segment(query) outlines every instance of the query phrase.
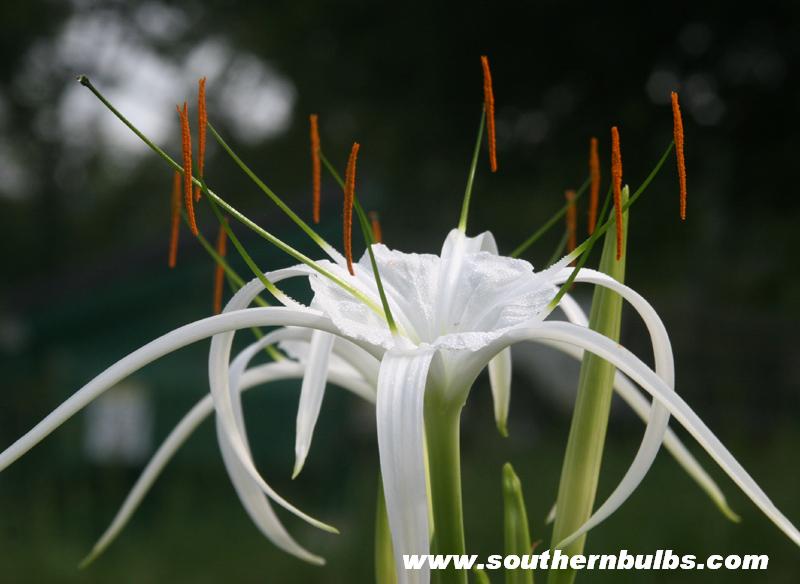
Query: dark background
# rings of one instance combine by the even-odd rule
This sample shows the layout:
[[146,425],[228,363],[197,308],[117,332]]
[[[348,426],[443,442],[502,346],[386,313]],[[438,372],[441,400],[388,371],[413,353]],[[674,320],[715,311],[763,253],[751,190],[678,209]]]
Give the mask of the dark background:
[[[798,308],[797,157],[800,82],[797,2],[758,2],[737,10],[731,3],[615,3],[589,6],[554,2],[445,4],[201,2],[8,1],[0,5],[0,208],[4,276],[0,285],[0,446],[9,444],[101,369],[157,335],[210,313],[212,264],[184,229],[177,269],[166,269],[171,172],[73,79],[83,72],[171,153],[178,154],[178,124],[173,105],[187,99],[194,108],[197,78],[207,73],[210,117],[253,168],[304,217],[311,216],[307,114],[319,112],[324,149],[340,168],[354,139],[360,142],[359,194],[366,206],[380,211],[387,244],[409,251],[435,251],[457,218],[482,98],[479,54],[491,56],[497,106],[500,173],[491,176],[482,157],[470,220],[470,233],[490,228],[508,252],[562,205],[562,193],[585,180],[589,136],[600,137],[603,176],[607,176],[609,126],[620,125],[626,181],[638,186],[671,139],[670,89],[680,90],[686,130],[689,195],[688,222],[679,222],[677,184],[672,158],[632,212],[627,281],[654,304],[670,331],[676,356],[678,389],[791,519],[800,522]],[[245,402],[257,461],[279,493],[342,530],[338,537],[317,533],[284,514],[291,533],[329,559],[327,569],[312,568],[277,551],[253,529],[226,479],[209,422],[181,451],[121,537],[93,567],[80,573],[75,567],[108,523],[145,460],[102,464],[86,459],[86,418],[80,414],[0,477],[0,581],[20,582],[370,582],[377,459],[371,408],[335,390],[328,393],[307,467],[299,479],[290,481],[297,383],[252,392]],[[770,553],[769,573],[647,573],[647,581],[795,582],[800,572],[799,552],[692,443],[744,520],[737,526],[724,519],[667,454],[661,454],[644,484],[618,513],[590,535],[588,550],[649,553],[660,547],[697,555]],[[573,392],[576,370],[568,369],[555,391],[534,374],[517,377],[508,440],[495,434],[486,380],[477,383],[463,419],[464,487],[468,549],[484,555],[502,550],[500,467],[510,459],[523,479],[534,538],[550,539],[543,521],[555,494],[570,415],[555,394]],[[205,391],[205,342],[153,364],[135,376],[154,416],[150,450]],[[317,252],[212,143],[206,165],[210,185],[256,221],[311,254]],[[635,452],[643,425],[619,407],[611,424],[600,494],[608,494]],[[325,177],[321,233],[340,244],[340,192]],[[237,231],[265,270],[291,262],[241,228]],[[638,321],[626,318],[623,342],[646,357],[647,343]],[[526,256],[538,267],[551,255],[560,233],[552,233]],[[595,572],[580,576],[584,581],[635,582],[643,575]],[[527,364],[550,363],[548,354],[532,352],[520,356]],[[201,206],[200,227],[213,236],[213,216]]]

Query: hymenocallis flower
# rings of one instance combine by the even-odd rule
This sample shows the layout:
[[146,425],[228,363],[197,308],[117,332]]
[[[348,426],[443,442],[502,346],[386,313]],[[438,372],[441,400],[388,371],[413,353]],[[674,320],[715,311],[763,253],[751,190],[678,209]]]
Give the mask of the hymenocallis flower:
[[[667,427],[671,414],[769,518],[799,546],[800,534],[675,389],[673,356],[667,331],[653,307],[637,292],[604,273],[582,267],[594,242],[611,229],[620,257],[628,208],[637,200],[672,149],[672,143],[649,178],[633,193],[623,186],[618,131],[613,127],[613,213],[607,200],[589,239],[539,272],[526,260],[500,254],[491,232],[467,236],[467,221],[474,175],[484,124],[488,120],[492,169],[497,167],[494,140],[494,100],[487,60],[483,58],[485,105],[458,227],[448,233],[438,254],[405,253],[375,242],[375,234],[356,196],[357,143],[351,152],[344,181],[344,256],[336,251],[282,201],[238,158],[208,121],[201,97],[202,142],[206,129],[254,181],[318,245],[328,259],[312,260],[250,221],[208,187],[201,153],[194,176],[187,107],[180,109],[184,150],[183,165],[176,162],[129,123],[84,77],[80,80],[178,173],[183,173],[187,223],[238,289],[220,314],[182,326],[141,347],[94,378],[0,455],[1,471],[99,395],[145,365],[193,342],[211,338],[208,367],[210,394],[191,410],[162,445],[89,559],[100,553],[117,534],[173,453],[205,416],[215,413],[219,443],[228,472],[245,509],[263,533],[282,549],[310,562],[322,561],[295,542],[273,512],[270,500],[322,530],[336,530],[286,502],[261,476],[250,453],[240,399],[242,390],[277,379],[302,378],[297,423],[295,475],[302,470],[329,380],[375,404],[381,475],[398,582],[429,582],[427,570],[405,571],[403,554],[427,554],[432,544],[438,553],[465,554],[461,498],[459,438],[461,411],[479,374],[488,368],[498,429],[506,431],[511,385],[511,345],[530,342],[550,345],[580,359],[585,351],[609,361],[619,372],[613,385],[648,423],[640,448],[619,486],[581,527],[554,545],[563,548],[612,514],[643,480],[663,442],[722,509],[727,509],[722,493]],[[612,290],[630,304],[646,325],[652,346],[653,369],[613,340],[587,327],[587,317],[567,292],[575,282]],[[223,213],[238,220],[299,261],[299,265],[265,273],[260,271],[238,240]],[[198,228],[193,205],[204,198],[221,221],[218,252],[208,245]],[[224,233],[257,276],[246,285],[224,260]],[[313,295],[308,307],[288,297],[277,285],[291,277],[306,280]],[[320,161],[339,179],[319,147],[317,117],[312,117],[312,153],[317,217]],[[274,328],[232,359],[232,343],[237,330]],[[351,235],[353,209],[364,234],[367,252],[353,263]],[[265,365],[249,366],[253,356],[268,347],[278,360]],[[282,305],[269,306],[259,297],[266,291]],[[562,309],[568,321],[548,319],[556,307]],[[599,180],[594,142],[591,178]],[[569,195],[567,207],[573,220],[576,195]],[[649,405],[640,390],[654,398]],[[175,264],[173,243],[169,263]],[[451,581],[466,581],[462,573]]]

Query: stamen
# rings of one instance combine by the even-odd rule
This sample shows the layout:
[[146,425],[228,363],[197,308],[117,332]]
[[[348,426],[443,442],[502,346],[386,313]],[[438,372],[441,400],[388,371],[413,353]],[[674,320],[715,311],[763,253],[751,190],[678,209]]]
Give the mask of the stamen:
[[684,132],[681,112],[677,93],[673,91],[671,94],[671,98],[673,118],[674,141],[675,145],[680,189],[680,214],[681,220],[686,220],[686,202],[687,198],[686,175],[684,151]]
[[373,238],[375,243],[383,243],[382,235],[382,231],[381,227],[378,213],[375,211],[370,211],[369,216]]
[[[213,305],[215,314],[219,314],[222,310],[223,288],[225,271],[223,264],[218,262],[215,267],[214,280],[214,288]],[[216,251],[220,258],[225,258],[227,251],[227,235],[225,227],[228,219],[224,219],[220,225],[216,245]]]
[[[256,224],[210,189],[205,189],[210,200],[229,213],[240,222],[282,251],[309,267],[367,305],[372,311],[381,316],[385,314],[381,305],[355,287],[296,249]],[[334,248],[315,232],[304,222],[257,177],[235,154],[214,129],[209,121],[208,128],[214,137],[247,175],[325,252],[333,258],[337,257]],[[130,122],[91,82],[86,76],[82,75],[77,79],[81,84],[89,89],[99,101],[155,153],[170,166],[183,172],[183,167]],[[256,269],[256,276],[264,282],[266,288],[271,291],[269,281]]]
[[171,229],[168,264],[169,268],[174,268],[176,264],[179,236],[181,197],[181,172],[175,171],[173,177],[173,184],[171,196]]
[[[207,116],[206,103],[206,93],[205,89],[206,83],[206,77],[199,79],[198,98],[198,178],[203,178],[204,174],[204,161],[206,146]],[[195,188],[194,200],[199,201],[201,194],[200,186]]]
[[620,148],[620,141],[618,128],[615,126],[611,128],[612,150],[612,166],[611,170],[612,176],[616,226],[617,251],[616,258],[618,262],[621,258],[622,254],[622,240],[623,236],[622,213],[621,191],[622,183],[622,164]]
[[188,107],[186,102],[183,103],[183,109],[177,108],[180,117],[182,133],[183,163],[184,193],[184,201],[191,230],[193,235],[197,236],[198,232],[196,223],[193,202],[192,183],[192,163],[191,138],[188,114]]
[[310,136],[311,148],[312,170],[313,198],[313,222],[317,225],[320,221],[321,178],[320,147],[320,141],[318,129],[318,117],[315,113],[309,116],[310,124]]
[[345,177],[344,206],[343,220],[344,248],[348,270],[351,275],[355,275],[353,267],[352,257],[352,218],[355,190],[356,163],[358,152],[360,147],[359,143],[354,143],[348,160]]
[[495,115],[495,108],[492,81],[492,79],[487,56],[481,56],[481,62],[483,70],[484,105],[487,118],[487,133],[491,171],[496,173],[497,169],[496,142]]
[[589,161],[590,177],[591,181],[590,186],[590,199],[588,221],[588,234],[591,235],[594,231],[596,224],[599,201],[599,195],[601,176],[600,166],[598,152],[598,141],[596,137],[592,137],[590,141],[590,152]]
[[566,216],[567,240],[567,252],[570,253],[575,250],[577,243],[577,219],[576,192],[573,190],[567,190],[565,193],[565,197],[568,204]]

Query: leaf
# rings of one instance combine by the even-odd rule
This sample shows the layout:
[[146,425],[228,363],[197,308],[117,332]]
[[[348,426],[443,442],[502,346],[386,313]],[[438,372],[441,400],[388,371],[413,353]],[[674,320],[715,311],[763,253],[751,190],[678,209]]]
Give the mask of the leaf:
[[[531,554],[532,545],[529,530],[527,514],[522,491],[521,482],[509,462],[503,466],[502,475],[502,481],[504,504],[504,554],[509,555],[523,556]],[[521,568],[516,570],[506,570],[506,584],[533,584],[533,571]]]

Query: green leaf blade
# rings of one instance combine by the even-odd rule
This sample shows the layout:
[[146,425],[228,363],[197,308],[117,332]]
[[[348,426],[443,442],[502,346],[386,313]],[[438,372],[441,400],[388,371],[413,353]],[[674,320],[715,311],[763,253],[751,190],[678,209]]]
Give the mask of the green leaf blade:
[[[528,521],[521,483],[511,464],[507,463],[503,466],[502,475],[502,480],[504,504],[504,552],[506,556],[510,555],[523,556],[531,554],[532,547]],[[506,570],[505,584],[533,584],[533,571],[521,568],[516,570]]]

